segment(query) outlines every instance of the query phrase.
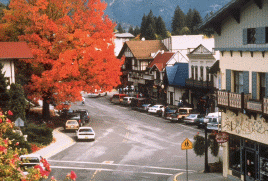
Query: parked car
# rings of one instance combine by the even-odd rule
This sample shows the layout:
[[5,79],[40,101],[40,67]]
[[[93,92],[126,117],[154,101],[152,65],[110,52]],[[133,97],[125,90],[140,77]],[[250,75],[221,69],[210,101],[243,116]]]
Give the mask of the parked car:
[[167,117],[171,115],[172,114],[176,113],[178,109],[178,107],[174,105],[168,105],[168,107],[167,105],[165,109],[165,113],[164,117]]
[[164,105],[160,104],[155,104],[157,105],[152,105],[154,106],[150,107],[149,106],[148,113],[156,114],[158,114],[162,113],[163,110],[164,112],[165,107],[164,109]]
[[124,97],[128,97],[127,96],[126,94],[114,94],[111,99],[111,102],[115,104],[120,104],[123,100]]
[[84,113],[75,112],[77,113],[72,114],[69,118],[68,116],[68,120],[77,120],[77,121],[79,124],[79,126],[82,126],[86,124],[86,116],[82,114]]
[[26,155],[21,155],[20,158],[21,162],[20,167],[24,174],[25,175],[29,174],[28,173],[28,170],[32,168],[37,165],[40,165],[43,169],[44,171],[45,169],[43,162],[42,164],[42,159],[44,159],[41,155],[37,154],[30,154]]
[[122,102],[120,103],[125,106],[130,106],[132,99],[136,98],[134,97],[124,97]]
[[79,129],[79,124],[77,120],[67,120],[65,124],[65,131],[77,131],[75,130]]
[[210,118],[216,118],[221,117],[221,112],[212,112],[214,113],[210,113],[206,116],[204,117],[206,118],[200,118],[197,122],[198,129],[199,128],[205,128],[205,123],[208,123]]
[[80,116],[84,117],[81,119],[85,119],[85,121],[87,124],[90,120],[89,114],[88,110],[84,109],[79,109],[74,112],[76,113],[80,113]]
[[177,112],[166,117],[167,120],[168,118],[171,122],[175,122],[182,121],[185,117],[189,116],[192,110],[192,108],[184,107],[180,107]]
[[136,98],[132,99],[132,100],[130,105],[132,109],[136,110],[140,110],[142,109],[142,105],[145,104],[154,104],[154,101],[152,99],[148,98]]
[[139,107],[136,108],[140,111],[147,112],[148,112],[148,109],[154,105],[151,104],[143,104]]
[[92,127],[80,127],[76,132],[77,141],[78,140],[83,140],[81,139],[86,140],[95,140],[95,133]]
[[197,120],[203,117],[204,117],[204,115],[196,114],[191,114],[185,118],[183,119],[185,120],[183,120],[185,124],[197,124]]
[[218,118],[209,118],[209,120],[207,124],[207,130],[210,131],[214,131],[212,130],[217,131],[221,131],[221,117],[216,117]]

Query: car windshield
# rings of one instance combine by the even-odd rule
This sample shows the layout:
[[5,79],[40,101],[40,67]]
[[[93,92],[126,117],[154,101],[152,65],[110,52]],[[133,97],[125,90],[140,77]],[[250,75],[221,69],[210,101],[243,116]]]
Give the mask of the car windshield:
[[187,113],[187,110],[185,109],[179,109],[179,113]]
[[189,118],[194,118],[198,115],[192,114],[187,117]]
[[88,133],[92,133],[94,131],[91,129],[80,129],[79,132]]
[[152,108],[158,108],[160,106],[152,106]]
[[40,161],[38,157],[21,157],[21,161],[23,162],[30,163],[39,163]]
[[77,121],[68,121],[67,124],[77,124]]
[[217,118],[209,118],[209,122],[213,123],[217,123]]

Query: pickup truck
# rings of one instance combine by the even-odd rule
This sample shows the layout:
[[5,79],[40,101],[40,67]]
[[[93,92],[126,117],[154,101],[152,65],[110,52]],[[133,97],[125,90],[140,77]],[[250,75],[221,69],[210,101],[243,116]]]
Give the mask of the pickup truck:
[[182,122],[185,117],[189,116],[190,112],[191,114],[192,108],[184,107],[180,107],[176,113],[172,114],[171,114],[167,117],[165,118],[168,119],[172,122]]

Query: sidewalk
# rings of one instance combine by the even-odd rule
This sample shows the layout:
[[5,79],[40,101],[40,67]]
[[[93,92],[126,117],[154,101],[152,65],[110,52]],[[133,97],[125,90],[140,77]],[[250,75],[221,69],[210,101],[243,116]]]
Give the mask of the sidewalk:
[[71,138],[63,133],[64,129],[61,127],[60,127],[53,130],[53,137],[56,141],[36,152],[34,153],[39,154],[43,157],[47,159],[64,150],[65,149],[66,149],[76,143],[75,142],[72,138]]

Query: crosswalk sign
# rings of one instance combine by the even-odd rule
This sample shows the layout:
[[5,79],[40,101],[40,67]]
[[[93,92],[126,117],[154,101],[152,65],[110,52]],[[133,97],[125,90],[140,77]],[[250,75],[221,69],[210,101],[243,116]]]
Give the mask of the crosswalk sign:
[[186,138],[181,145],[181,149],[183,150],[192,149],[193,147],[192,142],[187,138]]

